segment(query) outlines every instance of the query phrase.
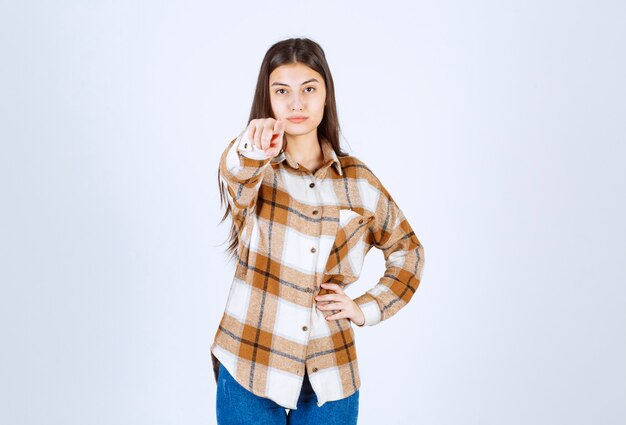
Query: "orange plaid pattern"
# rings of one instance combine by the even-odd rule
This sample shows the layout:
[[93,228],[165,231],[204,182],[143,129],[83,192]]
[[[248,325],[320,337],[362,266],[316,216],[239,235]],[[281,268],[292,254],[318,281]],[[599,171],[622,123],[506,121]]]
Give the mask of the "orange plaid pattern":
[[328,141],[320,140],[324,160],[323,165],[313,173],[294,161],[286,151],[273,158],[265,158],[264,152],[253,145],[244,131],[227,145],[220,159],[221,179],[228,192],[233,221],[239,233],[236,267],[226,306],[210,350],[216,380],[220,362],[241,385],[256,395],[271,399],[288,409],[296,409],[305,371],[318,398],[317,405],[350,396],[360,388],[360,382],[354,333],[350,319],[325,320],[338,311],[316,309],[315,295],[333,292],[322,288],[320,283],[331,282],[346,287],[358,279],[366,255],[373,246],[382,250],[387,269],[377,284],[354,300],[363,311],[366,325],[372,326],[393,316],[410,301],[420,282],[424,263],[423,247],[402,212],[379,180],[365,164],[354,156],[338,157]]

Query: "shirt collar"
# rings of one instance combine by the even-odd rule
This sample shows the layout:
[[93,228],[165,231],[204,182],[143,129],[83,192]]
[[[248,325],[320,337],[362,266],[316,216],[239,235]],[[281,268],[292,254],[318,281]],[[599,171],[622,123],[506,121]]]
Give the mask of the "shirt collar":
[[[343,173],[340,161],[330,142],[323,138],[320,138],[320,145],[322,150],[323,158],[323,167],[326,167],[332,163],[335,167],[339,175],[343,175]],[[295,169],[299,168],[299,164],[291,157],[286,150],[272,159],[270,163],[280,163],[286,160],[291,167]]]

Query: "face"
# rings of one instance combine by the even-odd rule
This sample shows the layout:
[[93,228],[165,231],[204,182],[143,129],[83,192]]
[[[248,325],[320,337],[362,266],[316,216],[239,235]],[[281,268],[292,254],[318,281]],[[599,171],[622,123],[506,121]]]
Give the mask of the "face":
[[[289,135],[303,135],[315,131],[323,118],[326,95],[326,89],[324,81],[320,74],[307,66],[300,63],[278,66],[270,75],[269,79],[271,107],[274,114],[274,118],[284,120],[286,125],[285,132]],[[293,117],[305,117],[305,119],[297,120]]]

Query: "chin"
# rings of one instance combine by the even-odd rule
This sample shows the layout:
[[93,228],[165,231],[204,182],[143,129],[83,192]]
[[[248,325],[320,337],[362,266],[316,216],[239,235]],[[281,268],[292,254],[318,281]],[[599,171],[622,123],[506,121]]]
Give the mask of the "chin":
[[285,129],[285,133],[289,135],[295,136],[304,135],[316,130],[317,128],[318,127],[306,128],[298,127],[298,125],[293,125],[293,127],[288,125]]

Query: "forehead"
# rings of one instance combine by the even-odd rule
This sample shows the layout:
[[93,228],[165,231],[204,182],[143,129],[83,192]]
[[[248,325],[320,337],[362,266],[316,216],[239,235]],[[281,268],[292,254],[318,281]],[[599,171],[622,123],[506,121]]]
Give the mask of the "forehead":
[[279,66],[271,72],[269,79],[269,83],[279,82],[295,86],[299,85],[303,82],[312,78],[317,79],[323,86],[324,81],[320,73],[301,63],[296,63],[294,64],[288,64]]

